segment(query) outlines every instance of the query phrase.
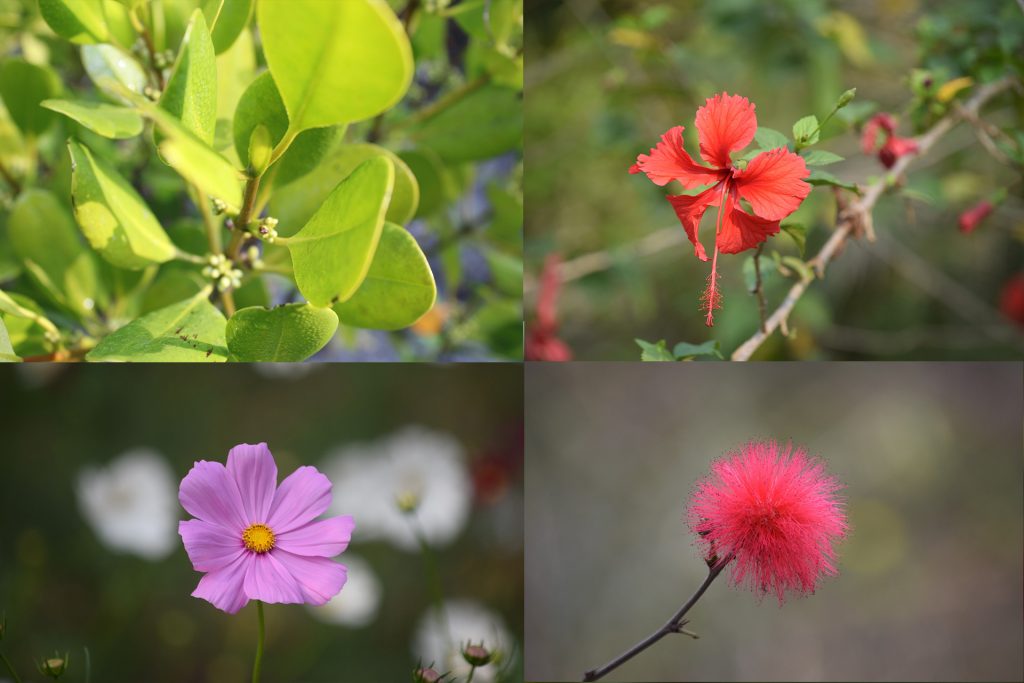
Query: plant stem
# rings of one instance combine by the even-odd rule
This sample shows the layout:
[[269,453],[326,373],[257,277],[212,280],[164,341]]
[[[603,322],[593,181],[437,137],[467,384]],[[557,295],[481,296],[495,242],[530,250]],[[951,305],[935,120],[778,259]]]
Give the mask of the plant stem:
[[14,669],[12,665],[5,655],[0,651],[0,660],[2,660],[13,679],[15,683],[22,683],[20,678]]
[[683,618],[727,565],[734,558],[730,556],[710,566],[708,575],[696,592],[683,605],[662,627],[602,667],[587,671],[583,677],[582,681],[596,681],[603,677],[645,650],[664,637],[672,633],[679,633],[683,631],[682,627],[686,622]]
[[407,516],[420,547],[425,569],[425,575],[429,592],[443,630],[445,634],[446,642],[451,646],[451,635],[444,609],[444,597],[441,579],[435,555],[426,537],[414,516],[411,513]]
[[763,251],[764,243],[762,242],[758,247],[753,257],[753,261],[755,272],[756,283],[754,292],[758,300],[759,313],[762,332],[766,332],[766,303],[759,260]]
[[242,243],[243,237],[253,217],[253,211],[260,184],[260,176],[252,176],[247,181],[244,193],[243,205],[237,218],[231,240],[225,254],[232,261],[237,259],[239,249]]
[[415,114],[399,121],[394,124],[394,129],[401,129],[410,125],[424,122],[432,118],[451,106],[460,101],[473,92],[484,86],[490,79],[486,76],[480,76],[435,101],[430,105],[420,110]]
[[469,674],[467,678],[466,683],[472,683],[476,668],[478,667],[472,665]]
[[259,683],[260,679],[262,658],[263,654],[265,634],[265,627],[263,605],[262,601],[256,600],[258,619],[258,637],[257,646],[252,676],[252,683]]

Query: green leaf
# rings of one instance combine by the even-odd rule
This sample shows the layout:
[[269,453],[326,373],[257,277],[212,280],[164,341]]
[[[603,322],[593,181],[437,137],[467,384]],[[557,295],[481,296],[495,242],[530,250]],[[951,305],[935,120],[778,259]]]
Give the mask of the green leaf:
[[483,252],[491,274],[491,282],[496,290],[508,296],[521,297],[523,290],[523,263],[521,258],[511,256],[493,248],[485,248]]
[[87,147],[72,139],[68,143],[72,166],[71,193],[75,216],[82,231],[90,243],[107,261],[120,268],[139,269],[153,263],[165,262],[175,257],[176,249],[159,222],[132,186],[119,175],[115,169],[99,157],[95,157]]
[[677,343],[673,349],[673,355],[680,360],[692,358],[698,356],[713,356],[723,360],[723,357],[719,350],[719,344],[717,340],[710,340],[698,345],[683,342]]
[[77,44],[102,43],[108,39],[108,30],[101,0],[39,0],[39,11],[44,20],[57,35]]
[[392,107],[400,100],[410,85],[413,73],[412,51],[404,28],[385,0],[366,0],[362,2],[323,2],[319,0],[258,0],[257,18],[266,59],[289,114],[291,132],[368,119]]
[[99,45],[84,45],[81,49],[82,64],[96,87],[115,100],[130,105],[134,103],[128,95],[130,93],[141,96],[147,85],[147,77],[143,68],[132,55],[112,45],[103,44]]
[[817,169],[812,169],[810,175],[806,180],[809,184],[818,186],[825,185],[840,187],[857,193],[859,195],[860,191],[856,184],[844,181],[827,172]]
[[807,166],[823,166],[845,160],[843,157],[825,150],[811,150],[801,154],[804,158]]
[[66,207],[49,191],[31,187],[23,192],[13,206],[8,225],[8,235],[15,252],[21,260],[31,278],[54,303],[82,318],[96,317],[96,308],[106,305],[107,294],[100,280],[95,257],[82,242]]
[[213,43],[202,11],[196,9],[193,13],[180,47],[169,79],[160,99],[159,106],[173,115],[182,122],[183,126],[208,145],[212,145],[216,128],[217,102],[217,71]]
[[255,51],[251,31],[244,30],[231,48],[216,58],[218,86],[217,90],[218,136],[218,151],[223,151],[225,147],[231,147],[232,133],[232,123],[238,103],[247,86],[255,77],[256,61]]
[[810,281],[814,279],[814,273],[810,266],[804,261],[802,259],[791,256],[782,256],[781,262],[796,271],[802,279]]
[[801,259],[804,258],[806,246],[806,234],[807,230],[804,225],[796,223],[782,224],[781,229],[791,238],[798,247]]
[[219,310],[208,301],[209,287],[196,296],[153,312],[135,320],[106,337],[85,358],[89,361],[165,362],[222,362],[228,359],[225,336],[226,320]]
[[660,340],[655,344],[639,339],[634,339],[642,350],[641,357],[641,361],[675,361],[676,359],[673,355],[667,348],[665,340]]
[[275,191],[270,204],[270,214],[279,219],[283,227],[278,229],[284,236],[307,222],[335,187],[365,161],[375,158],[388,158],[395,168],[394,187],[385,217],[387,221],[403,224],[409,221],[415,214],[419,199],[419,189],[416,178],[406,164],[396,155],[387,149],[368,143],[357,143],[338,147],[311,173],[301,182],[293,183]]
[[514,90],[490,85],[486,85],[462,98],[433,116],[410,129],[410,136],[415,142],[434,151],[445,161],[456,163],[490,158],[519,147],[522,139],[522,103],[520,93]]
[[300,362],[312,356],[329,342],[338,328],[338,316],[329,308],[316,308],[308,304],[296,303],[270,309],[255,307],[240,309],[228,322],[226,331],[228,348],[234,359],[243,362]]
[[817,118],[813,114],[799,119],[793,126],[793,132],[794,140],[804,146],[814,144],[819,140],[820,132]]
[[0,317],[6,326],[15,353],[21,356],[40,355],[54,350],[56,341],[60,339],[60,334],[55,325],[45,315],[42,309],[35,301],[17,293],[8,294],[0,290]]
[[0,65],[0,96],[12,120],[25,135],[36,136],[44,132],[55,120],[54,113],[41,109],[40,103],[59,94],[62,87],[57,76],[51,69],[38,66],[21,59],[5,58]]
[[763,126],[759,126],[755,134],[755,141],[762,150],[771,150],[779,148],[787,147],[789,143],[789,138],[784,134],[776,130]]
[[214,48],[218,55],[228,50],[248,24],[251,18],[253,9],[253,0],[204,0],[202,10],[211,29]]
[[179,174],[210,197],[222,200],[226,205],[229,213],[240,212],[242,202],[241,173],[226,159],[183,127],[177,119],[160,109],[148,106],[143,113],[153,120],[165,138],[159,145],[160,154]]
[[143,129],[143,118],[133,109],[95,102],[51,99],[41,102],[43,107],[65,115],[83,126],[104,137],[112,139],[127,139],[139,135]]
[[459,195],[458,184],[451,171],[435,153],[429,149],[422,149],[401,151],[398,155],[409,168],[419,187],[419,205],[416,211],[416,217],[427,217],[433,214]]
[[0,362],[8,363],[11,362],[21,362],[21,358],[15,354],[7,329],[2,320],[0,320]]
[[427,260],[416,241],[405,229],[392,223],[385,223],[376,252],[367,275],[354,295],[346,301],[334,305],[334,309],[342,323],[355,327],[374,329],[395,330],[411,326],[433,307],[436,297],[436,286]]
[[301,293],[314,306],[328,306],[335,300],[345,301],[355,293],[365,278],[378,245],[386,210],[394,184],[394,166],[387,157],[377,156],[365,162],[335,188],[320,208],[298,233],[287,241],[291,254],[296,282]]

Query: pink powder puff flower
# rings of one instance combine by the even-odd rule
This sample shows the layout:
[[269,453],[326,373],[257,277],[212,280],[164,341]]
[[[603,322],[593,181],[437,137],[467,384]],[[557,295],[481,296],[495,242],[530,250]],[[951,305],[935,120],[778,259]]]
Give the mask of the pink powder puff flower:
[[761,597],[771,592],[783,603],[786,592],[813,593],[816,583],[825,575],[836,575],[834,544],[845,536],[849,528],[841,500],[835,495],[842,485],[826,472],[823,464],[800,448],[780,447],[775,441],[761,442],[752,441],[712,465],[710,476],[699,483],[688,510],[689,523],[711,558],[726,561],[732,556],[735,560],[731,576],[733,585],[749,587]]
[[331,482],[314,467],[302,466],[277,485],[277,466],[266,444],[240,444],[229,451],[226,467],[218,462],[198,461],[181,482],[178,499],[186,511],[198,519],[179,522],[179,533],[195,570],[205,573],[192,595],[206,600],[221,610],[234,615],[252,599],[268,603],[300,603],[323,605],[340,591],[347,577],[346,567],[330,559],[346,550],[355,525],[352,516],[340,516],[317,520],[331,503]]

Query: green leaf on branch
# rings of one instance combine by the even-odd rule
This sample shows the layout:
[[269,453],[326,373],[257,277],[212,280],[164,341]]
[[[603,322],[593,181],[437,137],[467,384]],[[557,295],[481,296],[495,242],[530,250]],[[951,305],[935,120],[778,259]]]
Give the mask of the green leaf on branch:
[[59,36],[72,42],[80,44],[101,43],[108,39],[108,30],[104,13],[103,0],[39,0],[39,8],[40,14],[49,27]]
[[55,344],[60,338],[60,333],[54,323],[47,318],[42,308],[33,300],[19,294],[0,291],[0,318],[6,326],[15,353],[21,356],[27,356],[43,354],[54,350]]
[[205,0],[202,5],[202,10],[211,31],[214,48],[218,55],[228,50],[235,42],[240,34],[247,27],[253,12],[253,0]]
[[838,187],[852,191],[860,195],[860,190],[856,184],[844,181],[825,171],[818,169],[812,169],[810,175],[805,181],[812,185],[819,186],[825,185]]
[[159,101],[159,106],[179,119],[185,128],[208,145],[212,145],[216,128],[217,100],[217,71],[213,43],[202,11],[196,9],[193,13],[179,50],[169,79]]
[[667,348],[665,340],[661,340],[656,343],[652,343],[639,339],[634,339],[642,351],[641,356],[641,361],[676,361],[675,357]]
[[334,305],[334,309],[342,323],[355,327],[372,329],[395,330],[411,326],[433,307],[436,297],[435,281],[426,258],[414,238],[403,227],[390,223],[384,223],[380,241],[366,278],[352,297],[346,301]]
[[338,327],[338,316],[329,308],[317,308],[304,303],[295,303],[268,309],[261,307],[243,308],[228,320],[226,330],[227,346],[234,360],[245,362],[299,362],[307,359],[324,347],[332,338]]
[[26,136],[38,136],[46,130],[56,118],[53,113],[41,109],[40,105],[43,101],[58,95],[62,88],[58,77],[51,69],[33,64],[21,59],[5,58],[0,65],[0,95],[11,119]]
[[161,362],[225,362],[228,355],[225,336],[226,320],[219,310],[208,301],[209,287],[196,296],[158,310],[137,319],[106,337],[86,357],[87,361]]
[[386,158],[392,162],[395,172],[394,188],[384,220],[404,225],[415,215],[419,200],[419,187],[416,178],[405,162],[389,150],[370,143],[357,143],[339,146],[325,158],[315,171],[298,183],[293,183],[275,191],[270,204],[270,214],[278,218],[283,227],[278,230],[285,236],[308,221],[335,187],[365,161],[375,158]]
[[784,134],[776,130],[763,126],[759,126],[755,134],[755,141],[761,149],[768,151],[779,148],[786,148],[789,144],[789,138]]
[[801,153],[807,166],[824,166],[844,160],[844,157],[825,150],[812,150]]
[[131,95],[141,96],[147,86],[147,77],[143,68],[132,55],[112,45],[103,44],[99,45],[84,45],[81,50],[82,63],[87,73],[97,88],[118,102],[129,105],[134,104]]
[[793,135],[794,139],[798,145],[803,146],[813,145],[818,142],[820,135],[819,125],[817,117],[813,115],[809,115],[798,120],[793,126]]
[[798,273],[801,279],[809,281],[814,279],[815,275],[813,270],[803,259],[792,256],[783,256],[780,261]]
[[365,278],[378,245],[386,210],[394,187],[395,167],[387,157],[377,156],[365,162],[335,188],[318,210],[297,234],[288,240],[287,245],[291,253],[295,279],[301,293],[314,306],[327,306],[336,301],[345,301],[355,293]]
[[682,342],[675,345],[672,352],[675,357],[680,360],[689,360],[698,356],[713,356],[721,360],[723,357],[719,349],[719,344],[717,340],[710,340],[701,344],[693,344]]
[[806,242],[806,234],[807,230],[804,225],[796,223],[781,224],[781,229],[792,239],[798,248],[801,258],[805,256]]
[[106,306],[107,294],[101,282],[94,254],[82,243],[68,210],[51,192],[32,187],[22,193],[13,206],[8,223],[8,235],[12,246],[32,280],[47,294],[52,302],[81,318],[96,317],[96,308]]
[[320,0],[258,0],[257,19],[266,60],[289,114],[291,132],[368,119],[394,106],[402,97],[410,85],[413,73],[412,51],[404,28],[385,0],[366,0],[362,2],[324,2]]
[[0,363],[21,362],[21,358],[15,354],[7,329],[2,320],[0,320]]
[[420,145],[432,150],[445,161],[456,163],[490,158],[519,147],[522,139],[522,101],[519,91],[492,85],[485,85],[461,98],[434,115],[410,128],[411,138]]
[[127,139],[139,135],[143,130],[143,119],[135,110],[123,107],[98,102],[51,99],[42,102],[41,106],[64,115],[97,134],[110,139]]
[[116,266],[129,269],[138,269],[150,264],[166,262],[175,256],[176,249],[159,222],[132,186],[120,176],[114,168],[100,158],[94,156],[88,148],[72,139],[68,143],[72,166],[72,202],[77,222],[91,245],[108,261]]

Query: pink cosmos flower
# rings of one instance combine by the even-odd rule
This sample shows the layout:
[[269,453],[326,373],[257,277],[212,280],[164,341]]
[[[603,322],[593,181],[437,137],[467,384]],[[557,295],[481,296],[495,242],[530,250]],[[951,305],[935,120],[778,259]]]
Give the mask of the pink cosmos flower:
[[302,466],[277,485],[277,466],[266,444],[240,444],[229,451],[226,467],[218,462],[198,461],[180,483],[179,500],[186,511],[198,519],[179,522],[179,533],[195,570],[205,573],[192,595],[206,600],[219,609],[234,615],[252,599],[270,603],[302,603],[322,605],[335,596],[346,582],[346,568],[331,559],[346,549],[355,525],[352,516],[340,516],[317,520],[331,503],[331,482],[314,467]]
[[731,576],[733,585],[745,585],[761,596],[772,593],[783,603],[786,592],[812,593],[822,575],[836,575],[834,544],[846,535],[848,528],[845,512],[836,493],[841,487],[837,480],[827,474],[822,463],[812,458],[801,448],[781,447],[774,441],[749,443],[713,464],[710,476],[699,483],[688,510],[689,523],[711,557],[735,559]]

